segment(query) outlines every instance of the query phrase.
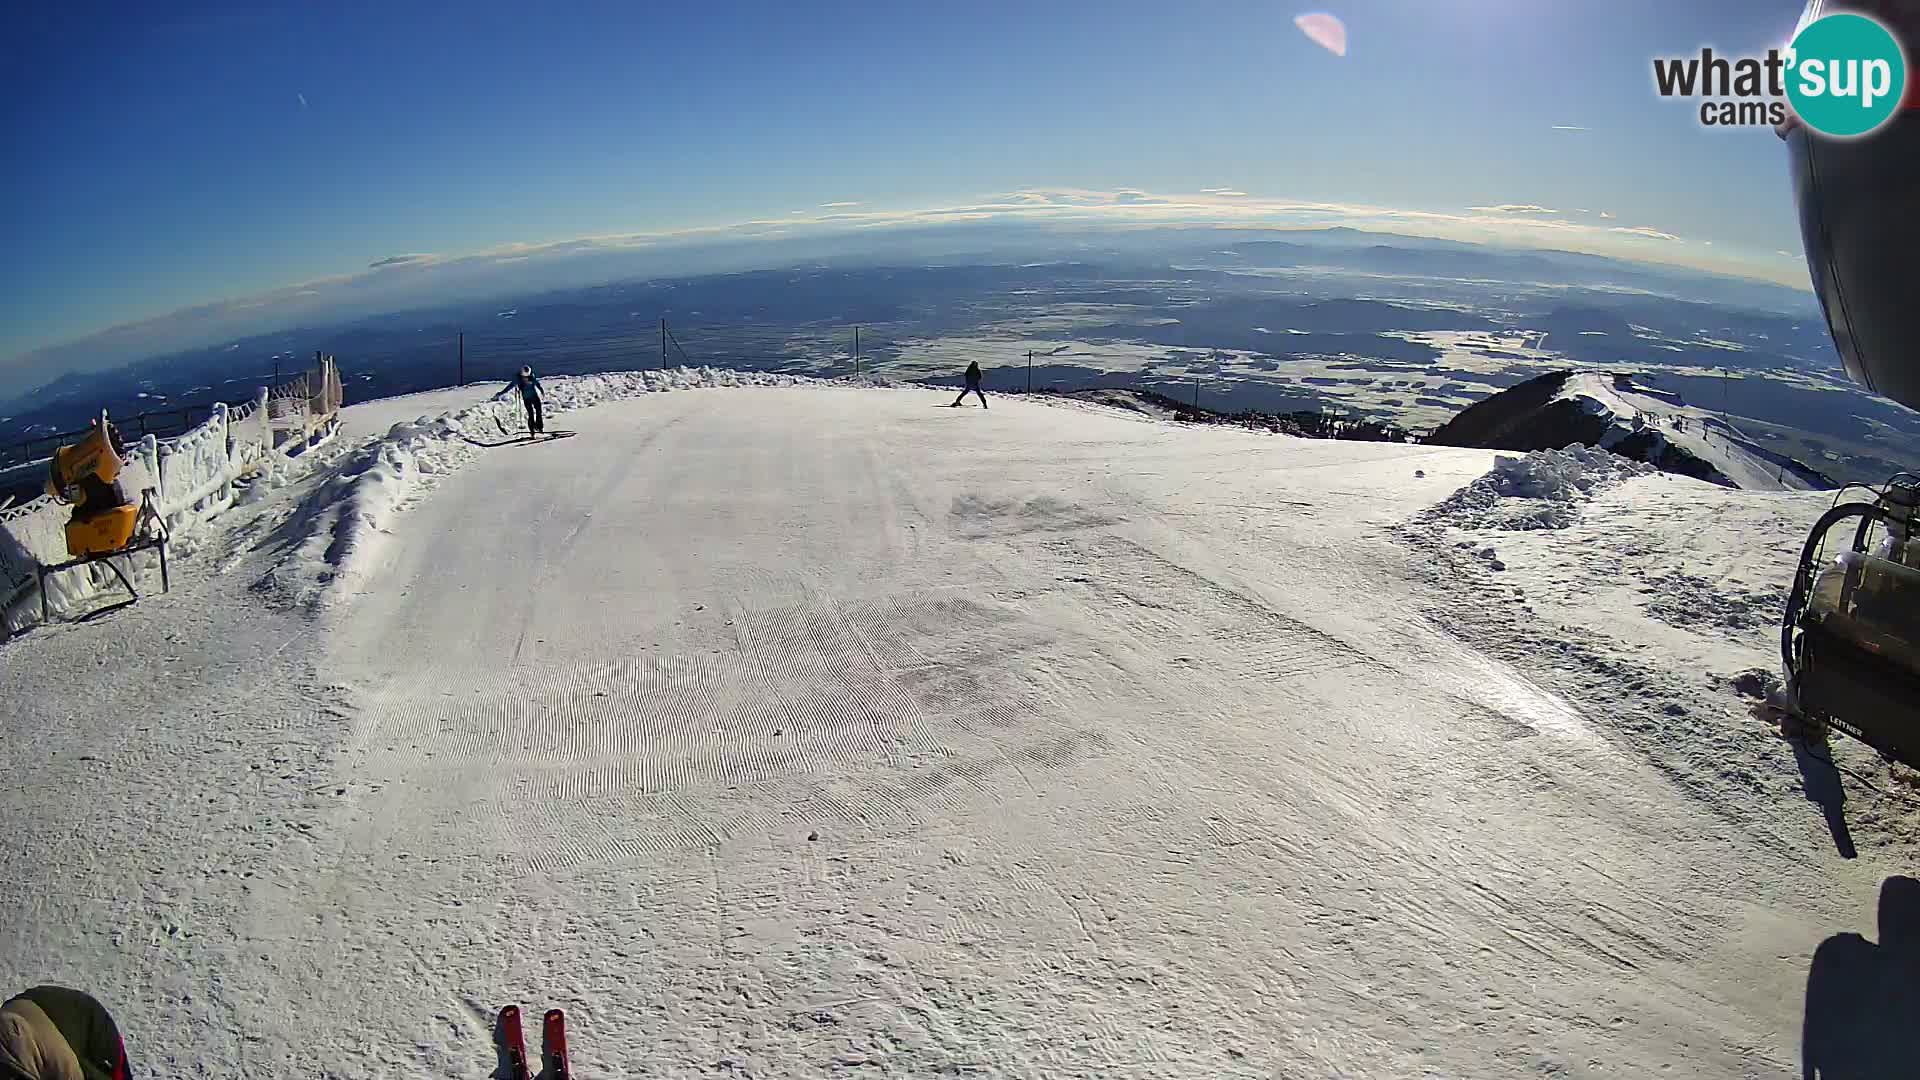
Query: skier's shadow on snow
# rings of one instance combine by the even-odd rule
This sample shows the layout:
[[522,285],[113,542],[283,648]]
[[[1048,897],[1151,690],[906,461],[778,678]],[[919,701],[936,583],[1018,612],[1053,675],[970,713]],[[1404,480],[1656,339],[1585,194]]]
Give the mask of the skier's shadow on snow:
[[497,442],[488,442],[463,436],[463,441],[474,446],[484,448],[496,448],[509,446],[528,445],[573,437],[579,433],[569,430],[555,430],[539,435],[526,435]]
[[1845,818],[1845,791],[1839,769],[1831,759],[1812,752],[1801,739],[1793,739],[1792,745],[1802,780],[1804,793],[1808,800],[1820,806],[1839,854],[1846,859],[1853,859],[1858,855]]
[[1893,875],[1882,882],[1878,908],[1878,944],[1854,933],[1835,934],[1824,941],[1815,953],[1807,980],[1802,1052],[1803,1076],[1807,1080],[1847,1080],[1911,1075],[1915,1061],[1920,1061],[1920,879]]

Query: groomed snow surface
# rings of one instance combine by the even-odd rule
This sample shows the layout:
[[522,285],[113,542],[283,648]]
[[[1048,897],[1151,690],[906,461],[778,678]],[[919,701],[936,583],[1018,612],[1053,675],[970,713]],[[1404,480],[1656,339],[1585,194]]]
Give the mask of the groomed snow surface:
[[1915,989],[1874,950],[1881,883],[1912,866],[1920,807],[1912,775],[1837,742],[1843,785],[1747,714],[1776,637],[1764,619],[1825,496],[1728,491],[1583,450],[1501,460],[1489,451],[1302,440],[1010,398],[954,410],[950,392],[811,384],[780,377],[682,371],[550,381],[552,440],[526,440],[518,405],[478,388],[348,409],[335,459],[304,476],[287,467],[213,522],[176,569],[174,591],[100,618],[39,627],[0,646],[5,716],[0,981],[85,986],[115,1008],[142,1076],[483,1077],[494,1074],[493,1010],[568,1008],[578,1076],[1798,1076],[1806,1059],[1839,1075],[1899,1075],[1914,1045],[1898,992],[1831,999],[1827,985]]

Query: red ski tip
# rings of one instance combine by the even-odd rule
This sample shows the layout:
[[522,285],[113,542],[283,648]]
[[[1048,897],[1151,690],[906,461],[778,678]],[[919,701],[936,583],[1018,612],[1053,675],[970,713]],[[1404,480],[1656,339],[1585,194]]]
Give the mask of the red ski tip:
[[511,1080],[531,1080],[531,1070],[527,1059],[520,1010],[517,1005],[509,1005],[502,1008],[499,1014],[500,1038]]
[[557,1008],[546,1011],[543,1022],[543,1031],[545,1055],[552,1080],[570,1080],[570,1069],[565,1030],[565,1017],[562,1010]]

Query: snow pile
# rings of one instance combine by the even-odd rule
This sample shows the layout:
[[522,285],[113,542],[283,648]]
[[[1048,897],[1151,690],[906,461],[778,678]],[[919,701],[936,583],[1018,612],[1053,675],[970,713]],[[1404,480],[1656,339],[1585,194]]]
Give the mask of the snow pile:
[[291,457],[282,452],[275,451],[270,453],[257,463],[246,487],[236,499],[236,506],[250,506],[263,501],[272,494],[287,487],[306,474],[316,460],[312,456]]
[[947,389],[943,386],[932,386],[922,382],[869,373],[852,376],[841,376],[827,380],[831,385],[861,389],[890,390],[910,390]]
[[1424,519],[1469,528],[1492,528],[1504,530],[1565,529],[1578,519],[1578,506],[1597,493],[1634,477],[1658,472],[1654,467],[1603,450],[1575,444],[1561,450],[1536,451],[1521,457],[1499,456],[1493,469],[1454,494],[1424,515]]
[[[383,437],[354,452],[326,482],[308,496],[281,533],[280,559],[256,585],[257,590],[301,606],[322,606],[347,593],[377,565],[391,519],[491,444],[497,444],[501,434],[526,432],[524,407],[512,394],[451,413],[396,423]],[[654,392],[728,387],[793,386],[820,382],[798,376],[708,368],[686,368],[554,377],[542,380],[543,409],[548,416]],[[270,466],[267,484],[286,484]]]
[[215,405],[215,415],[205,424],[171,443],[162,445],[156,457],[160,479],[157,507],[167,525],[170,553],[181,558],[193,555],[218,532],[210,527],[214,519],[233,507],[256,504],[267,494],[316,471],[333,460],[326,452],[337,432],[337,423],[316,431],[313,444],[295,441],[282,450],[273,447],[263,407],[248,407],[237,423],[225,406]]
[[322,599],[329,584],[363,574],[378,552],[378,541],[389,521],[416,492],[430,487],[432,478],[451,472],[478,452],[464,439],[465,430],[449,417],[404,422],[393,427],[386,436],[358,450],[306,500],[293,519],[283,557],[256,587],[295,603],[312,604]]
[[[819,383],[816,379],[782,374],[703,367],[606,373],[573,377],[554,377],[541,380],[544,408],[550,412],[562,412],[645,393],[678,390],[758,386],[790,386]],[[519,403],[510,396],[501,402],[484,404],[457,414],[455,419],[468,418],[473,412],[505,406],[512,415],[523,415]]]

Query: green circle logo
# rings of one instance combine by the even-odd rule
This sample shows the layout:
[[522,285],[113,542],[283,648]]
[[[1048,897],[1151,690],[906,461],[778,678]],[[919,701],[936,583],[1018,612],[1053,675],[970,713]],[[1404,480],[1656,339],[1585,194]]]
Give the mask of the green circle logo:
[[1820,18],[1803,27],[1793,40],[1788,64],[1787,97],[1797,115],[1810,128],[1828,136],[1851,137],[1870,133],[1885,123],[1897,111],[1905,91],[1906,61],[1902,47],[1889,30],[1874,18],[1854,13],[1839,13]]

